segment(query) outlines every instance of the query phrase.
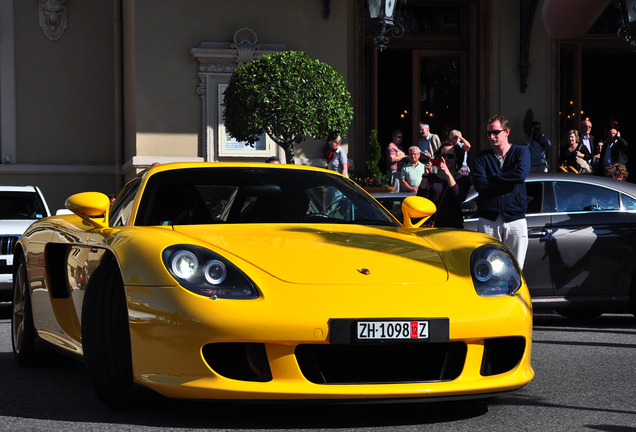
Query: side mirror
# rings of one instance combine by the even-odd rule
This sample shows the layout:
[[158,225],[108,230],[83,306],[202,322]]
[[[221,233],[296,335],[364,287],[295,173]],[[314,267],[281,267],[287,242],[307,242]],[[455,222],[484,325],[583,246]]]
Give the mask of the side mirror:
[[[425,198],[416,196],[412,196],[404,199],[402,206],[402,211],[404,219],[403,226],[407,228],[418,228],[432,215],[437,211],[435,204],[431,201]],[[411,218],[422,218],[420,221],[414,224],[411,222]]]
[[97,192],[84,192],[72,196],[67,199],[65,203],[65,207],[96,228],[108,228],[108,221],[110,205],[110,199],[107,195]]

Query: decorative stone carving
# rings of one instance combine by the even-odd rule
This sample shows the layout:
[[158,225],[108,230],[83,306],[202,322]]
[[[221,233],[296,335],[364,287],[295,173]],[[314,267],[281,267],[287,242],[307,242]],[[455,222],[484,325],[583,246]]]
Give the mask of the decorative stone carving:
[[203,42],[197,47],[191,49],[191,54],[199,63],[197,93],[202,97],[202,144],[201,153],[206,161],[231,160],[244,160],[248,158],[262,158],[274,154],[278,148],[275,144],[269,143],[266,151],[238,151],[234,155],[225,145],[224,128],[222,122],[222,109],[220,104],[222,100],[222,89],[226,86],[235,69],[263,55],[288,50],[284,44],[257,44],[258,38],[254,30],[243,28],[235,32],[232,42]]
[[239,67],[254,59],[254,54],[256,50],[260,49],[260,46],[256,44],[258,40],[256,33],[250,29],[244,28],[237,31],[234,36],[234,43],[229,46],[237,50],[236,57],[237,63]]
[[238,64],[234,62],[220,61],[213,61],[207,62],[201,62],[199,69],[200,72],[213,73],[225,73],[232,74],[238,66]]
[[39,24],[47,38],[53,41],[57,40],[61,38],[67,25],[66,10],[66,0],[39,0]]

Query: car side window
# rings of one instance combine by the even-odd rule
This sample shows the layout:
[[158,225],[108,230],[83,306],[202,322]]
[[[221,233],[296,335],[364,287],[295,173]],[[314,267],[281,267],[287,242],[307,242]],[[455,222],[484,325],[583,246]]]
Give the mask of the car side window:
[[543,182],[526,182],[527,200],[528,207],[527,214],[541,213],[543,208]]
[[596,211],[602,210],[616,210],[620,209],[618,192],[598,186],[575,182],[556,182],[554,187],[556,203],[556,208],[558,212]]
[[626,210],[636,210],[636,199],[633,198],[623,194],[621,194],[621,198],[623,207]]
[[[533,182],[526,182],[527,201],[528,207],[527,214],[535,214],[543,212],[544,190],[544,186],[543,182],[535,181]],[[463,220],[476,218],[478,217],[477,210],[478,206],[477,203],[478,195],[476,195],[470,200],[463,202],[461,206],[462,210]]]
[[137,191],[141,183],[140,180],[130,184],[123,192],[120,197],[116,202],[110,213],[109,222],[109,226],[125,226],[130,216]]

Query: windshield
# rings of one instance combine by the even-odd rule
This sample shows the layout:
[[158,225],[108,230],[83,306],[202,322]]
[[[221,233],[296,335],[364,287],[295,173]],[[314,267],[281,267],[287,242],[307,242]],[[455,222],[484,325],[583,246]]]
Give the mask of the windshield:
[[345,178],[327,173],[281,168],[203,168],[175,170],[156,173],[149,179],[144,191],[135,222],[139,226],[209,224],[266,223],[348,223],[394,225],[393,220],[384,208],[371,199],[353,183]]
[[46,211],[43,203],[38,193],[34,191],[33,192],[21,191],[2,191],[0,194],[0,219],[39,219],[46,216]]

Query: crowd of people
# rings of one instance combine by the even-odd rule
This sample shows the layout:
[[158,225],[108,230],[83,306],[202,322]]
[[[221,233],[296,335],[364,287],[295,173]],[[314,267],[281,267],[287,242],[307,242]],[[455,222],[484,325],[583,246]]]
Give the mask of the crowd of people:
[[581,123],[580,131],[574,130],[568,131],[568,140],[558,159],[560,169],[565,172],[571,172],[581,174],[590,174],[614,178],[625,181],[628,176],[626,165],[628,159],[627,152],[628,144],[616,128],[611,128],[604,140],[598,140],[591,134],[592,124],[588,119]]
[[[479,230],[500,240],[514,252],[522,269],[528,242],[525,214],[527,207],[527,197],[524,183],[529,172],[541,173],[550,171],[550,157],[553,150],[552,144],[542,131],[541,122],[533,121],[521,145],[512,145],[508,140],[510,129],[508,120],[501,116],[494,116],[487,121],[487,136],[492,147],[479,153],[475,158],[470,169],[467,164],[467,154],[471,146],[458,130],[449,131],[448,140],[442,141],[425,123],[419,124],[420,138],[417,145],[406,149],[402,146],[403,134],[399,129],[392,132],[392,140],[387,147],[387,172],[394,192],[407,192],[428,198],[437,206],[437,212],[426,223],[439,227],[464,228],[461,205],[466,198],[472,183],[479,194],[478,202]],[[626,165],[628,144],[616,128],[611,128],[605,140],[598,140],[591,134],[592,124],[588,119],[581,123],[580,130],[568,130],[566,143],[559,153],[558,168],[566,172],[604,176],[624,181],[628,176]]]
[[419,124],[420,139],[417,146],[412,146],[405,150],[402,146],[403,134],[399,129],[392,132],[392,140],[387,147],[387,173],[395,192],[407,192],[430,199],[436,206],[437,212],[425,222],[430,226],[456,228],[463,228],[463,218],[461,205],[466,198],[472,183],[479,194],[478,201],[479,230],[500,240],[514,252],[522,269],[528,243],[525,213],[528,206],[524,181],[530,171],[543,172],[548,171],[548,157],[551,143],[541,132],[541,125],[537,122],[533,123],[531,133],[521,145],[513,146],[507,141],[510,131],[509,122],[504,116],[492,116],[487,123],[487,134],[491,147],[476,155],[472,167],[472,182],[466,155],[472,146],[459,130],[450,131],[447,140],[441,141],[438,135],[432,133],[429,125],[424,123]]
[[[467,157],[471,144],[458,129],[450,131],[446,140],[442,141],[438,135],[431,132],[430,125],[421,122],[419,126],[420,139],[417,144],[406,149],[403,146],[404,133],[398,129],[392,131],[392,138],[386,149],[387,175],[394,192],[404,192],[428,198],[436,205],[437,211],[427,222],[430,226],[456,228],[463,228],[462,203],[466,198],[472,183],[478,194],[478,230],[499,239],[514,253],[522,269],[528,244],[526,217],[527,203],[525,180],[530,172],[540,173],[549,171],[552,144],[542,131],[541,123],[537,121],[532,123],[528,134],[520,145],[513,145],[508,140],[510,132],[509,120],[497,114],[487,121],[485,132],[491,147],[478,153],[469,169]],[[598,140],[591,134],[592,124],[588,119],[581,123],[580,130],[568,130],[566,142],[559,153],[558,168],[565,172],[606,176],[623,181],[627,179],[627,143],[616,128],[611,128],[605,140]],[[341,136],[328,142],[327,168],[347,176],[349,167],[346,152],[341,146]],[[271,163],[281,163],[277,158],[272,158]]]
[[[420,134],[418,145],[406,149],[402,148],[403,132],[398,129],[392,132],[392,140],[387,147],[387,174],[394,192],[419,193],[420,184],[427,186],[429,182],[421,180],[431,174],[437,175],[442,168],[440,164],[442,147],[453,144],[458,159],[448,166],[456,166],[456,171],[452,171],[453,176],[468,176],[470,172],[467,162],[467,154],[471,146],[458,130],[449,131],[448,140],[442,143],[438,135],[431,133],[429,124],[421,123],[419,128]],[[588,119],[581,123],[580,130],[568,130],[566,142],[559,153],[558,168],[564,172],[583,174],[591,174],[625,180],[629,177],[626,165],[628,144],[616,128],[611,128],[605,140],[597,140],[591,135],[592,125]],[[540,173],[550,171],[550,154],[552,150],[552,144],[542,131],[540,122],[534,121],[531,125],[529,134],[525,136],[521,146],[526,147],[530,155],[530,165],[529,172]],[[432,160],[430,168],[426,165]],[[447,167],[446,161],[443,166]]]

